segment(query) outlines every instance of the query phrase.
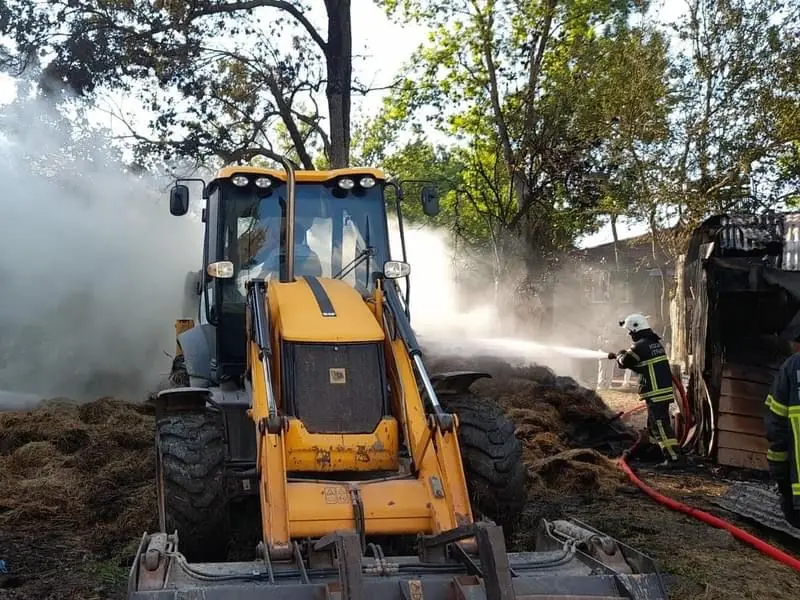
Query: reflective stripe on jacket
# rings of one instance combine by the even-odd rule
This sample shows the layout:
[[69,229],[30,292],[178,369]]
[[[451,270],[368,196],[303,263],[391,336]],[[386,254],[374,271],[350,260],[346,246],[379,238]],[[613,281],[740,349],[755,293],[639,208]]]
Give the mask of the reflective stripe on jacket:
[[794,508],[800,511],[800,354],[794,354],[782,364],[774,380],[769,393],[766,398],[764,422],[769,446],[767,457],[770,472],[776,481],[791,484]]
[[617,362],[620,367],[630,369],[640,375],[639,395],[641,399],[651,403],[666,402],[672,402],[674,398],[672,376],[669,364],[669,360],[659,338],[651,331],[645,330],[629,349],[617,355]]

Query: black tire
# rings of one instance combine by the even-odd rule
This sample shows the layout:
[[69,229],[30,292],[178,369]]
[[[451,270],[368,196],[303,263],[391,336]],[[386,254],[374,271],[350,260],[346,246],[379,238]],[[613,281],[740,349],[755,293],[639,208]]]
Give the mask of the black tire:
[[163,481],[164,518],[167,533],[178,532],[179,550],[191,562],[209,562],[222,560],[226,558],[229,532],[226,489],[224,472],[225,462],[224,428],[221,415],[213,411],[199,414],[186,413],[164,417],[158,421],[156,441],[160,460],[159,480]]
[[522,459],[522,445],[515,435],[515,426],[496,403],[468,393],[449,396],[443,394],[439,399],[444,409],[457,415],[459,420],[459,441],[468,489],[475,518],[485,517],[502,526],[506,537],[511,538],[527,500],[529,484],[527,469]]

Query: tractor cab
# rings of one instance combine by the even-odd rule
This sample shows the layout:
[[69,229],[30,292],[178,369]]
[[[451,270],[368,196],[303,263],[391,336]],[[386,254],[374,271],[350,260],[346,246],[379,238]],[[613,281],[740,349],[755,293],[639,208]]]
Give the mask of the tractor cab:
[[[373,292],[377,278],[387,276],[393,278],[407,276],[410,269],[405,262],[391,261],[385,195],[387,186],[399,190],[380,170],[366,168],[325,171],[277,170],[246,166],[234,166],[221,169],[202,191],[206,204],[201,217],[205,224],[204,261],[196,291],[200,299],[193,304],[199,312],[191,316],[200,322],[208,346],[214,349],[207,378],[215,384],[239,379],[246,367],[245,317],[247,302],[246,282],[256,279],[278,278],[282,281],[291,281],[303,276],[341,279],[366,296]],[[171,191],[170,212],[179,217],[188,211],[189,193],[187,185],[178,184]],[[423,194],[425,211],[435,213],[436,198],[426,189]]]

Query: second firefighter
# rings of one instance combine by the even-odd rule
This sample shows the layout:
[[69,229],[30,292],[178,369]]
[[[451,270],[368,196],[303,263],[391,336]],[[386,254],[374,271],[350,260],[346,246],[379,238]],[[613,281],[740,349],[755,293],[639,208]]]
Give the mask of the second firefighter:
[[646,403],[648,412],[648,427],[651,442],[658,445],[665,459],[661,466],[669,467],[683,465],[686,459],[681,451],[672,426],[670,414],[670,406],[674,399],[672,376],[668,358],[659,336],[653,331],[644,315],[636,313],[628,316],[618,324],[627,330],[633,342],[629,349],[609,354],[609,359],[615,359],[620,368],[632,370],[640,376],[639,393],[640,399]]

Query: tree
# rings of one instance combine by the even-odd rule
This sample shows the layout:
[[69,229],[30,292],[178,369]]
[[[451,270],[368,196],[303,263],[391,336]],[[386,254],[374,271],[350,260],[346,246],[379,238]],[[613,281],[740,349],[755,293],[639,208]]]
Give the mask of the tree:
[[679,42],[670,56],[669,107],[669,132],[665,143],[652,146],[650,152],[633,154],[635,188],[625,211],[649,225],[654,259],[670,262],[685,251],[689,235],[697,224],[711,214],[729,211],[753,212],[777,207],[776,201],[791,181],[792,148],[800,136],[797,117],[800,111],[796,90],[799,82],[796,66],[800,51],[797,4],[778,0],[687,0],[688,15],[672,26]]
[[687,49],[676,56],[676,89],[679,99],[677,112],[678,124],[674,134],[676,166],[671,178],[680,187],[674,195],[684,222],[693,224],[711,212],[735,209],[754,210],[770,204],[769,200],[779,195],[777,160],[791,155],[793,143],[800,139],[800,102],[796,91],[800,81],[796,65],[800,55],[800,5],[782,0],[688,0],[689,15],[675,27]]
[[[498,0],[407,0],[401,4],[393,0],[384,2],[390,14],[427,23],[434,31],[431,43],[421,49],[413,59],[407,82],[390,98],[385,119],[395,129],[401,124],[422,127],[422,120],[457,139],[466,169],[462,179],[470,212],[485,219],[496,257],[496,282],[504,278],[520,261],[539,282],[540,291],[546,296],[553,282],[547,279],[562,252],[580,234],[597,226],[598,204],[604,192],[592,178],[615,156],[608,142],[619,128],[621,114],[629,146],[643,145],[666,134],[664,39],[653,32],[632,29],[626,24],[631,7],[624,1]],[[631,88],[629,72],[616,67],[623,59],[642,62],[640,86]]]
[[[295,158],[306,168],[314,168],[314,154],[322,151],[333,168],[348,165],[350,146],[350,99],[353,86],[350,0],[326,0],[327,38],[311,23],[306,6],[284,0],[199,0],[189,3],[170,0],[116,0],[99,4],[93,0],[56,0],[46,3],[9,0],[0,13],[0,31],[14,40],[13,49],[3,55],[3,67],[17,74],[25,71],[36,56],[47,55],[42,84],[51,97],[64,90],[93,99],[106,90],[139,95],[152,114],[149,133],[142,133],[131,124],[129,138],[138,144],[143,159],[152,154],[169,159],[176,155],[233,162],[246,161],[263,148],[273,148],[275,126],[282,123]],[[329,123],[326,129],[314,95],[325,85]]]
[[99,170],[106,169],[119,170],[124,163],[122,147],[108,143],[108,131],[90,122],[83,107],[79,104],[71,103],[59,110],[34,95],[36,73],[17,81],[18,95],[13,101],[0,107],[0,139],[15,159],[26,166],[26,175],[49,180],[57,179],[64,188],[78,187],[85,184],[90,175],[86,174],[88,164]]

